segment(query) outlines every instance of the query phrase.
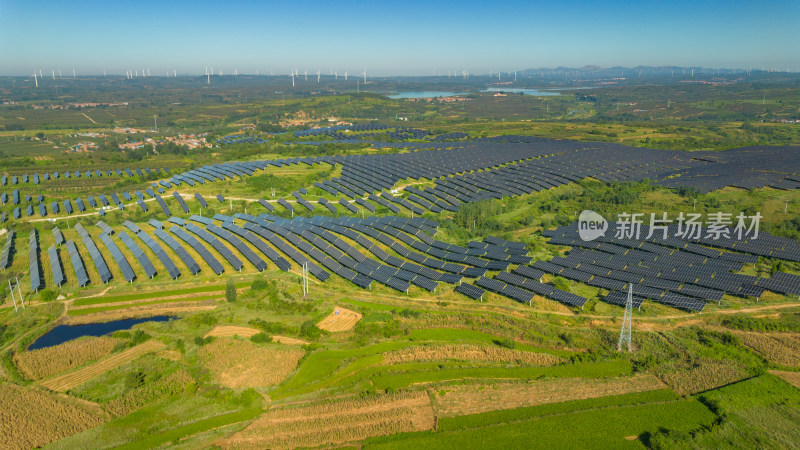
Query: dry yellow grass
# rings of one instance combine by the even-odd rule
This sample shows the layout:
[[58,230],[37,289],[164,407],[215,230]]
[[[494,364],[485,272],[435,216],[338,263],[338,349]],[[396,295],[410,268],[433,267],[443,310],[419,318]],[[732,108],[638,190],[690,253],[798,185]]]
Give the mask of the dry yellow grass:
[[115,346],[123,340],[104,336],[102,337],[86,337],[66,342],[55,346],[24,352],[15,355],[14,360],[20,371],[29,379],[41,379],[56,375],[63,372],[74,369],[87,363],[110,354]]
[[1,384],[0,389],[0,449],[26,449],[43,446],[49,443],[93,427],[103,422],[103,416],[90,413],[78,406],[78,402],[69,402],[40,390],[7,384]]
[[783,371],[771,370],[770,373],[784,379],[786,381],[798,388],[800,388],[800,372],[789,372]]
[[698,366],[687,370],[683,370],[660,375],[661,380],[680,395],[687,395],[705,391],[738,381],[747,377],[748,374],[746,369],[729,361],[706,360],[701,362]]
[[204,336],[207,337],[211,336],[216,337],[228,337],[239,336],[248,338],[261,332],[259,330],[248,327],[228,325],[215,326],[215,327]]
[[352,399],[283,408],[275,408],[268,411],[242,431],[218,442],[223,448],[290,448],[335,445],[358,441],[374,436],[396,433],[431,430],[434,426],[434,415],[429,396],[423,392],[411,392],[407,393],[379,396],[362,399]]
[[180,313],[189,312],[207,311],[215,309],[217,305],[209,304],[204,304],[207,302],[194,302],[195,304],[188,302],[176,307],[174,303],[169,303],[162,305],[150,305],[146,306],[101,312],[78,316],[68,316],[64,319],[63,324],[70,325],[117,320],[131,318],[150,317],[156,315],[172,315]]
[[277,335],[272,336],[273,342],[290,345],[308,345],[309,343],[305,341],[298,339]]
[[419,361],[446,360],[459,360],[501,362],[545,366],[558,364],[564,362],[564,359],[550,354],[529,352],[493,346],[483,346],[466,344],[454,345],[433,345],[415,346],[385,353],[383,359],[385,363],[392,364]]
[[41,385],[49,389],[57,391],[65,391],[76,387],[121,365],[131,361],[147,353],[158,351],[166,347],[163,343],[154,340],[150,340],[127,350],[113,355],[96,363],[73,372],[43,381]]
[[320,321],[317,325],[320,329],[332,332],[346,331],[354,327],[357,322],[362,318],[362,314],[340,307],[336,307],[332,313]]
[[304,355],[304,351],[297,349],[280,349],[269,347],[260,347],[247,340],[220,338],[198,349],[198,358],[199,362],[210,371],[215,381],[226,387],[235,388],[269,386],[278,384],[295,369],[299,360]]
[[772,362],[778,364],[785,366],[791,366],[795,367],[800,366],[800,335],[796,333],[773,333],[751,332],[736,332],[743,344],[751,348]]
[[662,389],[667,387],[652,375],[636,375],[638,376],[601,379],[557,379],[526,382],[506,382],[487,385],[463,385],[447,388],[444,394],[437,398],[440,416],[454,416],[477,413],[500,409],[509,409],[543,404],[585,399]]

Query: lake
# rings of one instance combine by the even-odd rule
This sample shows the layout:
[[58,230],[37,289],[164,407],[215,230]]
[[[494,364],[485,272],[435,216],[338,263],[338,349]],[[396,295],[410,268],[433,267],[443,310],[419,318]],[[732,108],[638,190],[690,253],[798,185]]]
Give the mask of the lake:
[[137,324],[147,322],[165,322],[175,317],[173,316],[155,316],[144,318],[119,320],[107,322],[76,325],[61,325],[57,326],[42,336],[29,346],[28,350],[34,350],[61,344],[65,342],[85,336],[103,336],[121,330],[126,330],[131,328]]
[[557,96],[561,94],[556,91],[542,91],[534,89],[514,88],[493,88],[495,87],[482,90],[479,92],[500,92],[512,94],[516,94],[520,93],[525,95],[542,96]]
[[388,95],[389,98],[396,99],[426,98],[446,97],[460,95],[465,95],[468,93],[460,93],[445,91],[406,91]]

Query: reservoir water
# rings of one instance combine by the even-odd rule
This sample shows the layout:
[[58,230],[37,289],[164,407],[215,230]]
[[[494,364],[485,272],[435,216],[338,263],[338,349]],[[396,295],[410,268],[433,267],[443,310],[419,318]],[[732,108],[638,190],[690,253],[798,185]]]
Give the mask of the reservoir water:
[[389,98],[398,99],[425,98],[429,98],[446,97],[458,95],[466,95],[466,93],[459,93],[447,91],[406,91],[388,95]]
[[542,91],[534,89],[512,88],[499,88],[493,87],[492,88],[488,88],[479,92],[499,92],[515,94],[521,93],[525,95],[542,96],[557,96],[561,94],[556,91]]
[[131,328],[137,324],[147,322],[165,322],[175,317],[171,316],[154,316],[145,318],[127,319],[98,323],[93,323],[77,325],[61,325],[57,326],[42,336],[29,346],[28,350],[33,350],[58,345],[65,342],[85,336],[103,336],[121,330],[126,330]]

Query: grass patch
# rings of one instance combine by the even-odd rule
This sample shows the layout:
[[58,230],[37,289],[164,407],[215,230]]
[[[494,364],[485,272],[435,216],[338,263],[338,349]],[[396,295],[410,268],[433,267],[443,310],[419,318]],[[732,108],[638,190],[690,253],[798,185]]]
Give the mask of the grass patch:
[[367,441],[366,448],[434,448],[441,449],[486,448],[625,448],[641,448],[644,439],[664,426],[687,431],[710,425],[716,418],[713,412],[695,398],[664,403],[614,407],[574,412],[535,418],[512,423],[498,424],[475,429],[448,431],[435,433],[431,432],[415,433],[378,438]]
[[70,316],[81,316],[101,312],[126,309],[129,308],[181,302],[196,302],[221,299],[221,295],[216,295],[214,296],[195,297],[170,299],[119,305],[112,305],[94,308],[78,309],[74,309],[68,310],[67,315]]
[[438,424],[439,431],[449,431],[475,428],[530,419],[559,414],[567,414],[586,410],[627,406],[674,401],[681,398],[670,389],[659,390],[626,394],[590,399],[548,404],[504,410],[493,411],[456,417],[444,417],[439,419]]

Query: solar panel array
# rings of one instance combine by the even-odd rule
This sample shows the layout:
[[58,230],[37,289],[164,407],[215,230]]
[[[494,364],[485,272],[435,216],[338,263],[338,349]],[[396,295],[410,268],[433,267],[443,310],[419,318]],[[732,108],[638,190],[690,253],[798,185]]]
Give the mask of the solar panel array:
[[82,240],[88,251],[102,282],[107,283],[112,277],[111,273],[102,255],[86,229],[79,223],[75,225],[75,229],[81,237]]
[[131,282],[135,280],[136,276],[131,266],[118,247],[107,232],[102,232],[99,237],[101,241],[108,248],[124,277],[127,282]]
[[738,274],[746,264],[757,263],[759,256],[794,261],[800,260],[800,243],[791,239],[777,237],[761,231],[757,238],[738,240],[733,230],[717,239],[708,237],[707,230],[701,227],[698,239],[679,238],[677,225],[668,225],[666,240],[662,231],[651,234],[648,226],[642,224],[640,238],[616,238],[617,223],[610,222],[606,234],[593,241],[582,241],[577,231],[577,223],[545,232],[550,244],[573,247],[566,257],[557,257],[548,262],[538,261],[532,266],[541,271],[608,290],[607,302],[618,304],[626,295],[628,283],[633,283],[634,297],[692,311],[702,311],[708,301],[721,301],[724,295],[759,298],[766,290],[789,295],[800,295],[800,289],[784,281],[787,274],[780,272],[769,278]]

